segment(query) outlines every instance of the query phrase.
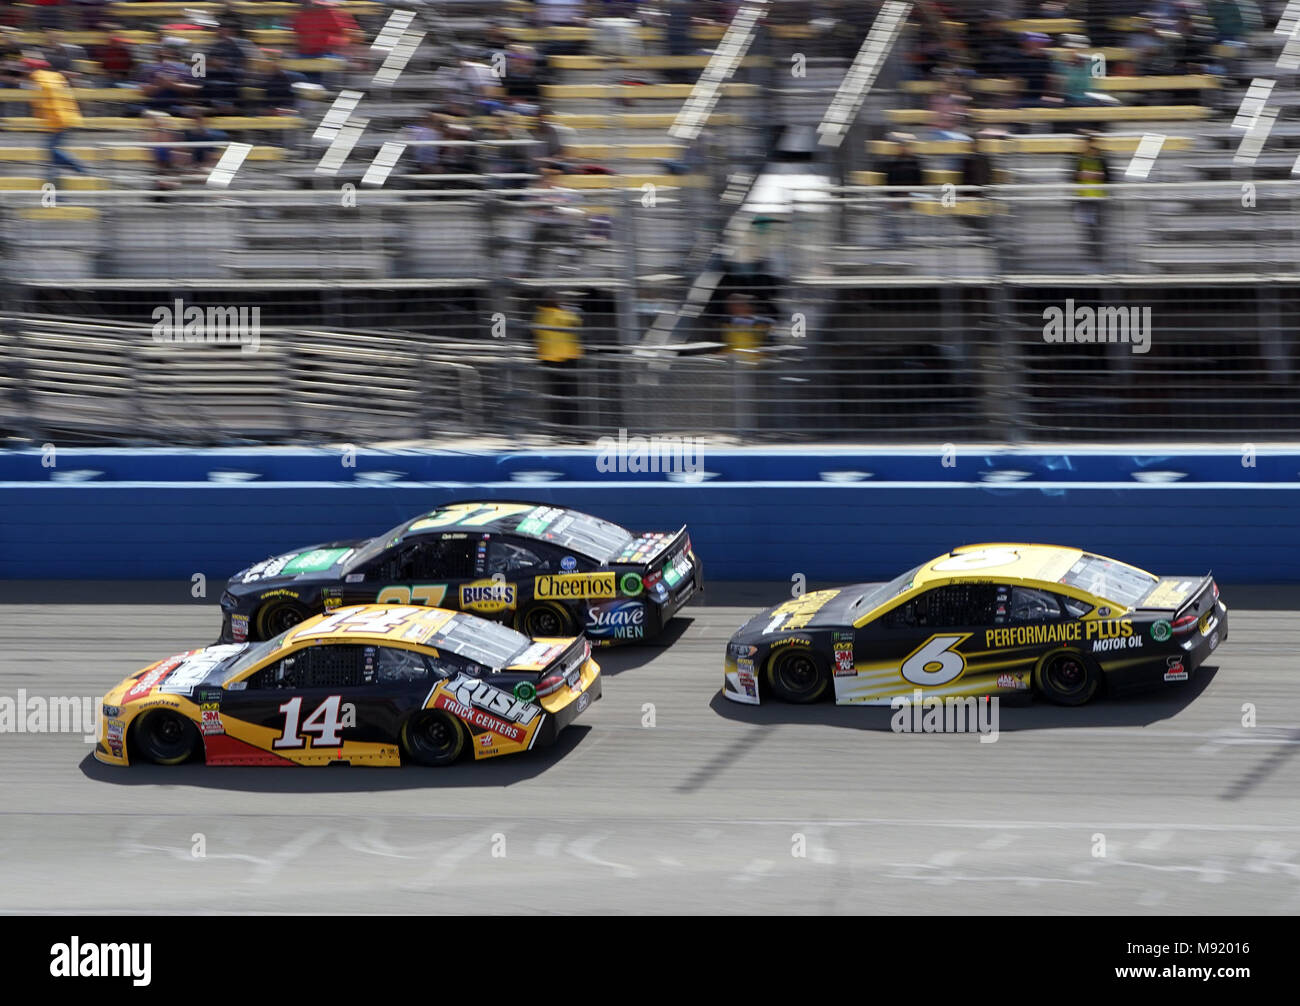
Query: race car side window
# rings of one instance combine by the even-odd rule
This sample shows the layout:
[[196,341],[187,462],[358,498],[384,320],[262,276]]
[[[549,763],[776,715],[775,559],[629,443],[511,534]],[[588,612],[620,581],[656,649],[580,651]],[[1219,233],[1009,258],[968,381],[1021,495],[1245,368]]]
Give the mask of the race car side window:
[[487,574],[502,573],[506,574],[523,571],[534,573],[543,573],[552,570],[552,563],[537,551],[521,544],[500,539],[494,539],[489,543],[488,554]]
[[992,625],[994,615],[996,588],[991,584],[973,584],[961,583],[937,587],[927,592],[917,599],[916,613],[917,617],[916,625],[926,627],[959,627]]
[[379,647],[375,660],[374,673],[377,684],[396,684],[416,682],[427,680],[430,674],[429,658],[416,651],[392,647]]
[[1093,607],[1090,603],[1077,599],[1069,597],[1061,597],[1059,598],[1065,610],[1071,617],[1080,618],[1086,615],[1091,611]]
[[322,644],[299,650],[260,670],[248,679],[248,689],[298,689],[352,687],[363,683],[367,647],[355,644]]
[[1012,622],[1032,622],[1059,619],[1061,615],[1060,605],[1055,595],[1048,592],[1020,586],[1012,587],[1010,601],[1010,617]]
[[474,559],[478,539],[462,535],[455,538],[435,536],[428,536],[412,541],[403,542],[394,549],[381,574],[384,578],[405,581],[428,579],[467,579],[474,575]]

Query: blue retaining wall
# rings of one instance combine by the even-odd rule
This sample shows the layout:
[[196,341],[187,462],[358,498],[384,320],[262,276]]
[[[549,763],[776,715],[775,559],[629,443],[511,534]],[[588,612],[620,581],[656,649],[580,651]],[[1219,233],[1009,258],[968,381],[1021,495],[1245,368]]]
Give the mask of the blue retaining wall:
[[1076,544],[1162,573],[1215,573],[1225,582],[1300,581],[1300,450],[1261,450],[1243,464],[1243,450],[1042,451],[956,449],[945,466],[942,450],[789,449],[715,450],[706,446],[700,476],[600,472],[595,451],[464,453],[420,451],[357,451],[353,467],[336,450],[58,450],[48,468],[40,451],[0,452],[0,579],[188,578],[197,571],[218,579],[266,555],[317,542],[378,533],[421,511],[461,498],[524,499],[571,505],[638,529],[669,529],[687,523],[709,578],[787,580],[797,572],[814,581],[881,579],[963,542],[1021,540]]

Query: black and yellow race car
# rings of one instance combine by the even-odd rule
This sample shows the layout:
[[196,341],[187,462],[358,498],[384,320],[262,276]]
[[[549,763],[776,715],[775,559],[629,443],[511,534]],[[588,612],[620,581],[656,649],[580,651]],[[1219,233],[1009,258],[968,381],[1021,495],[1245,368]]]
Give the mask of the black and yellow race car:
[[1212,576],[1159,577],[1132,566],[1075,548],[1036,544],[999,543],[964,546],[908,571],[893,580],[808,593],[767,610],[751,619],[733,635],[726,649],[723,692],[727,699],[756,705],[765,697],[803,704],[833,696],[836,703],[888,705],[919,690],[926,697],[956,698],[1032,692],[1061,705],[1082,705],[1103,691],[1113,694],[1185,682],[1228,635],[1227,611]]
[[702,585],[702,568],[686,531],[632,533],[615,524],[571,509],[532,502],[458,502],[414,518],[374,538],[320,544],[267,559],[234,574],[223,593],[221,643],[265,640],[317,613],[363,603],[418,604],[465,611],[508,624],[530,636],[555,637],[583,633],[597,646],[645,641],[657,634]]
[[470,750],[475,760],[546,746],[602,693],[599,665],[592,659],[590,643],[583,638],[531,639],[510,628],[463,613],[428,607],[367,605],[315,616],[266,642],[214,645],[172,656],[131,675],[105,694],[94,757],[107,764],[126,765],[141,761],[167,765],[193,760],[220,765],[401,765],[403,761],[432,766],[449,765]]

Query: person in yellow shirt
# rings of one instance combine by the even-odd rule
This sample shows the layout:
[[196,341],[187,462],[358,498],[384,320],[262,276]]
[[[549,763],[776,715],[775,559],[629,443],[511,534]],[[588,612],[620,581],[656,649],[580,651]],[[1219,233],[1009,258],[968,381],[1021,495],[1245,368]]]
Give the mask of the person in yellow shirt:
[[72,89],[62,74],[52,69],[46,60],[30,57],[23,60],[31,85],[39,92],[32,104],[33,113],[48,134],[47,145],[52,166],[61,166],[82,175],[87,173],[84,165],[60,148],[71,130],[84,125]]
[[761,362],[762,353],[756,352],[764,347],[772,324],[770,319],[759,316],[755,313],[752,295],[733,293],[726,300],[727,316],[722,332],[729,353],[737,357],[742,363],[755,364]]
[[577,307],[564,302],[557,294],[547,294],[538,305],[532,323],[537,357],[545,373],[551,415],[554,422],[561,426],[573,425],[578,416],[578,369],[584,354],[581,338],[582,316]]

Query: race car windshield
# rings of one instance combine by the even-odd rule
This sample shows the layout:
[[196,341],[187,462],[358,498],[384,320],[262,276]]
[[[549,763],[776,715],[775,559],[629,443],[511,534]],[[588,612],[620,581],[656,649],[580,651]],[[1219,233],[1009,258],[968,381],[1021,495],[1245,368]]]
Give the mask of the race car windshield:
[[1059,582],[1080,589],[1099,597],[1128,606],[1134,606],[1149,593],[1157,582],[1157,578],[1127,565],[1097,556],[1085,554],[1073,566]]
[[274,651],[280,644],[287,632],[293,630],[287,630],[277,636],[262,642],[246,644],[243,650],[228,667],[223,684],[227,683]]
[[502,625],[480,619],[456,617],[447,627],[428,643],[441,651],[448,651],[488,667],[498,668],[507,666],[531,644],[531,640],[521,633]]
[[917,566],[886,583],[869,590],[856,600],[851,609],[857,611],[870,610],[910,588],[916,576],[922,567]]
[[371,539],[363,546],[356,550],[345,568],[345,572],[353,572],[377,557],[400,538],[414,522],[422,518],[417,517],[404,522],[385,533]]

